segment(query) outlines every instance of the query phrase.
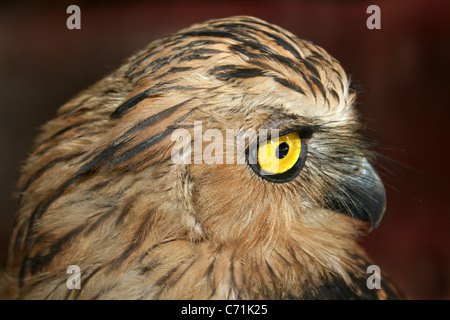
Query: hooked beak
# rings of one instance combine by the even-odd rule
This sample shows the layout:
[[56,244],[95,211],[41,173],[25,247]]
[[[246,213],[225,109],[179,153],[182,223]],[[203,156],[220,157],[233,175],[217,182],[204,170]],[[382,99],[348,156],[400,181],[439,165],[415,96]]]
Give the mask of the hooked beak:
[[349,172],[355,172],[345,177],[345,180],[340,183],[340,187],[338,192],[330,193],[325,195],[325,206],[329,209],[343,213],[362,221],[370,221],[370,225],[369,232],[378,226],[382,218],[386,208],[386,195],[384,186],[379,176],[376,171],[366,158],[361,158],[359,165],[349,164],[353,170],[349,170]]

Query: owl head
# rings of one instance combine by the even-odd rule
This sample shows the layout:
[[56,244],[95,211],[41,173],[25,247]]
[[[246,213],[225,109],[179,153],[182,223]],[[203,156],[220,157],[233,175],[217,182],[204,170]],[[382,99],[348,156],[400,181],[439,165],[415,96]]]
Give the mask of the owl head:
[[361,124],[354,106],[355,94],[350,88],[350,80],[338,62],[321,48],[280,28],[251,17],[234,17],[195,25],[161,41],[156,42],[133,57],[117,72],[132,84],[132,90],[110,115],[110,122],[117,124],[103,136],[101,143],[82,160],[79,174],[105,170],[133,172],[146,171],[152,186],[158,186],[156,192],[164,188],[157,181],[173,191],[172,198],[164,194],[165,202],[171,204],[170,212],[181,208],[183,220],[193,228],[190,233],[193,239],[209,238],[225,243],[229,241],[269,241],[277,233],[287,236],[289,229],[319,223],[321,230],[345,220],[353,231],[357,220],[369,221],[371,229],[378,225],[385,209],[385,193],[382,182],[370,162],[375,159],[368,147],[371,143],[360,134]]
[[[355,238],[365,221],[373,228],[378,225],[385,209],[385,193],[382,182],[370,163],[375,160],[368,140],[360,133],[362,126],[354,106],[356,93],[350,89],[350,80],[339,63],[319,46],[298,38],[286,30],[255,18],[240,16],[197,24],[151,44],[130,58],[118,69],[61,107],[56,118],[45,125],[19,181],[19,210],[13,233],[8,262],[11,270],[18,270],[24,288],[38,274],[52,274],[68,261],[84,266],[96,277],[101,273],[96,266],[125,271],[148,258],[164,244],[182,241],[186,244],[158,254],[158,261],[171,261],[201,252],[209,252],[208,261],[229,251],[228,260],[261,261],[275,278],[294,279],[298,271],[284,272],[284,263],[301,265],[305,281],[322,277],[329,271],[348,280],[347,271],[351,257],[358,251]],[[317,275],[309,279],[305,270]]]

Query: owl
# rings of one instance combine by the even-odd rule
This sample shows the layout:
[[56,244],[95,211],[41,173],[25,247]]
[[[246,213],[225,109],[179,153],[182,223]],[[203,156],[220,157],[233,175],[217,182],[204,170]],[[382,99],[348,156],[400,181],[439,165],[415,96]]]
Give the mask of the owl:
[[[371,289],[367,270],[372,263],[357,241],[363,233],[378,226],[385,210],[386,195],[382,182],[372,164],[376,159],[369,140],[361,133],[362,125],[355,107],[355,92],[350,87],[350,80],[339,63],[322,48],[279,27],[253,17],[239,16],[199,23],[152,43],[131,57],[118,69],[60,107],[55,118],[44,125],[21,172],[17,195],[18,206],[7,255],[0,273],[0,297],[4,299],[388,299],[401,297],[398,291],[385,277],[378,274],[379,286]],[[79,270],[79,287],[70,287],[68,270],[73,265]]]

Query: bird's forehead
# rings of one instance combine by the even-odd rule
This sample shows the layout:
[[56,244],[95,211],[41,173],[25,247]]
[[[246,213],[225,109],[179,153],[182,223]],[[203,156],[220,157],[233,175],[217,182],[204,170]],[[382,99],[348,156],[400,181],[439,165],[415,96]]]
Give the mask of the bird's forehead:
[[284,111],[303,116],[336,116],[347,117],[353,97],[349,92],[349,81],[341,65],[322,48],[308,41],[300,39],[282,28],[252,17],[241,16],[214,20],[194,25],[158,42],[139,55],[129,64],[132,68],[127,73],[132,81],[149,80],[156,88],[173,87],[188,89],[184,93],[196,95],[198,90],[204,89],[207,94],[197,95],[206,99],[223,94],[236,101],[244,100],[251,105],[268,105],[274,107],[282,107]]
[[277,26],[272,25],[258,19],[247,17],[235,17],[226,19],[216,20],[193,27],[190,31],[180,32],[180,37],[187,38],[194,36],[197,40],[208,35],[214,39],[216,43],[205,44],[204,52],[208,52],[207,47],[216,48],[217,59],[213,59],[214,63],[205,63],[208,75],[229,83],[239,83],[238,89],[245,89],[245,93],[250,96],[255,95],[258,99],[265,98],[273,101],[272,105],[281,104],[293,113],[334,114],[347,106],[350,99],[348,91],[348,81],[347,76],[340,64],[323,49],[306,40],[301,40],[289,32]]

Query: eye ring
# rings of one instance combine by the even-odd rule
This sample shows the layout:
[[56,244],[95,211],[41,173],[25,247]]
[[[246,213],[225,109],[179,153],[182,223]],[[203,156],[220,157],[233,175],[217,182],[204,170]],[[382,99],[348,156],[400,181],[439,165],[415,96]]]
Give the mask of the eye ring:
[[[247,150],[247,160],[249,165],[258,176],[271,182],[280,183],[288,182],[298,176],[304,165],[307,153],[307,148],[306,139],[304,138],[298,133],[294,131],[290,133],[282,135],[275,140],[276,145],[269,148],[270,150],[266,152],[273,159],[275,154],[278,158],[279,164],[274,171],[271,169],[270,164],[267,168],[266,163],[261,163],[261,149],[263,149],[263,158],[264,156],[265,148],[271,144],[273,140],[269,139],[265,142],[259,143],[255,146],[251,147]],[[285,143],[289,146],[286,151],[286,146],[282,147],[285,149],[280,152],[280,146]],[[294,152],[294,161],[288,153],[291,152],[291,148]],[[296,152],[298,148],[298,158]],[[289,141],[294,141],[294,143],[290,143]],[[286,159],[285,163],[282,162]]]

